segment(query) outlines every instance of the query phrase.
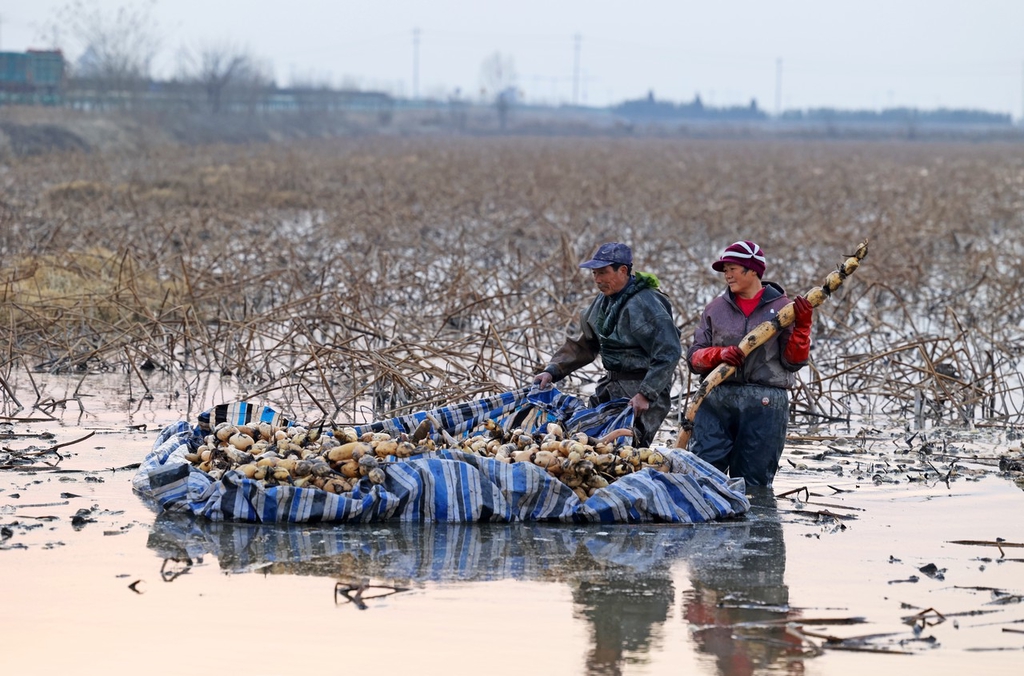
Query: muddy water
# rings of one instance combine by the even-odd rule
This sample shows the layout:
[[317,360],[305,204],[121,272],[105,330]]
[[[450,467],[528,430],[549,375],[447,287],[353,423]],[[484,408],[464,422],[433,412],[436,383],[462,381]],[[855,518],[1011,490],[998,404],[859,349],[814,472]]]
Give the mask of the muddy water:
[[[55,421],[8,423],[2,447],[23,450],[89,438],[58,450],[63,459],[45,453],[30,469],[4,469],[0,475],[0,599],[0,673],[11,674],[209,673],[241,669],[247,674],[337,673],[366,668],[450,674],[568,674],[931,673],[1019,673],[1024,653],[1024,549],[952,544],[956,540],[1024,542],[1024,492],[988,467],[962,462],[960,476],[910,482],[911,472],[876,472],[882,456],[809,462],[809,448],[793,445],[774,488],[775,495],[806,487],[792,496],[756,495],[750,515],[740,521],[684,527],[654,525],[589,527],[532,524],[484,525],[261,526],[211,523],[157,513],[131,491],[132,466],[148,452],[159,428],[184,416],[183,398],[169,391],[145,399],[121,377],[79,378],[36,377],[42,399],[89,393],[55,410]],[[231,394],[231,383],[217,383],[201,396],[215,398]],[[972,449],[988,457],[1006,448],[978,440]],[[37,396],[22,379],[16,390],[23,404]],[[50,432],[53,440],[24,436]]]

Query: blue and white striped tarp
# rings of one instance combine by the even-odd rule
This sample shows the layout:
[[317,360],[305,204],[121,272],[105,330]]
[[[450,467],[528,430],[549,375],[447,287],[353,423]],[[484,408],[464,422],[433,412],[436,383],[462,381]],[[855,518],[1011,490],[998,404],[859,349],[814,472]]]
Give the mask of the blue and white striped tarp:
[[[583,432],[591,436],[600,437],[613,430],[633,427],[633,414],[626,398],[617,399],[590,409],[583,400],[553,388],[542,390],[526,387],[514,391],[506,392],[472,401],[409,414],[354,427],[358,435],[368,432],[383,432],[395,436],[404,433],[411,434],[425,419],[434,422],[436,426],[431,435],[434,441],[440,443],[444,441],[441,430],[456,438],[465,436],[473,430],[481,427],[486,419],[494,420],[507,430],[521,428],[529,434],[542,429],[547,423],[558,422],[569,433]],[[278,426],[294,424],[292,420],[271,408],[243,401],[219,405],[199,415],[195,431],[198,436],[208,434],[218,423],[227,422],[238,425],[256,422],[268,422]]]
[[[560,392],[557,388],[540,389],[525,387],[517,390],[450,406],[405,415],[356,427],[356,432],[385,432],[395,436],[400,433],[411,433],[425,420],[433,420],[452,436],[458,438],[481,426],[487,418],[494,420],[507,430],[521,428],[528,433],[543,429],[548,422],[559,422],[568,433],[584,432],[597,438],[613,430],[633,427],[633,414],[627,399],[617,399],[590,409],[586,403],[578,397]],[[434,441],[442,441],[435,431]]]
[[[731,479],[687,451],[663,449],[671,462],[671,473],[647,470],[623,476],[582,502],[571,489],[532,463],[505,463],[450,448],[388,465],[386,483],[377,486],[364,479],[347,495],[337,495],[317,489],[281,485],[268,488],[232,470],[217,481],[188,462],[184,456],[195,449],[202,433],[183,421],[165,427],[133,479],[133,488],[165,510],[203,516],[215,521],[270,522],[372,522],[390,520],[444,522],[515,521],[696,523],[741,515],[749,509],[742,479]],[[430,412],[451,433],[468,434],[486,418],[517,417],[525,407],[536,413],[537,428],[548,420],[580,420],[592,430],[615,429],[633,421],[612,406],[600,411],[575,405],[580,400],[551,390],[543,393],[520,391]],[[363,427],[362,431],[410,431],[426,417],[415,414]]]

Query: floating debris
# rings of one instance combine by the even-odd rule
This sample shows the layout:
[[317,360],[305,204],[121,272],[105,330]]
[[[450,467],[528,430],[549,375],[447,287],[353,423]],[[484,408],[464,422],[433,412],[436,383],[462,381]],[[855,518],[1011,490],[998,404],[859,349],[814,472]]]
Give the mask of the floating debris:
[[[347,583],[338,581],[335,586],[334,593],[335,603],[339,605],[350,603],[360,610],[364,610],[368,608],[367,602],[387,597],[399,593],[409,591],[409,588],[383,584],[371,584],[367,582]],[[339,602],[339,597],[346,599]]]
[[931,578],[938,580],[945,580],[944,573],[946,569],[939,569],[933,562],[919,568],[918,570]]

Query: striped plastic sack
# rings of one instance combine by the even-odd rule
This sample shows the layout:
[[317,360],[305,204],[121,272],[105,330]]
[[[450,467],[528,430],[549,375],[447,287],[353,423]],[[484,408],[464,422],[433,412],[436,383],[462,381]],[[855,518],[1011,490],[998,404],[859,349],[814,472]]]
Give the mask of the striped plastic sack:
[[[136,491],[165,511],[189,513],[216,521],[270,522],[375,522],[393,520],[418,522],[551,521],[582,523],[648,522],[692,523],[738,516],[749,509],[742,479],[730,479],[689,452],[664,449],[671,462],[671,473],[661,473],[649,469],[623,476],[585,500],[541,468],[529,463],[506,463],[449,448],[388,465],[386,482],[376,485],[363,478],[350,494],[338,495],[317,489],[280,485],[268,487],[233,470],[216,480],[190,463],[184,456],[196,449],[204,434],[201,429],[180,421],[163,429],[132,481]],[[503,420],[504,424],[519,424],[532,415],[538,428],[547,421],[563,422],[571,432],[573,424],[590,425],[589,430],[616,429],[632,422],[619,406],[605,405],[604,410],[585,409],[576,398],[553,391],[541,392],[521,391],[427,412],[451,433],[469,434],[487,418]],[[240,403],[229,406],[207,418],[209,424],[221,417],[233,421],[275,415],[274,411]],[[408,430],[426,418],[415,414],[363,427],[356,431]]]
[[445,450],[389,466],[385,483],[377,486],[364,479],[349,494],[337,495],[317,489],[278,485],[269,488],[232,470],[216,481],[183,458],[191,449],[192,431],[186,426],[165,429],[155,449],[144,461],[133,479],[134,489],[164,510],[190,513],[216,521],[268,522],[375,522],[388,520],[446,522],[500,521],[554,521],[580,523],[648,522],[695,523],[738,516],[748,510],[742,479],[730,479],[688,452],[666,449],[673,469],[666,474],[648,469],[622,477],[582,502],[570,488],[531,463],[508,464],[461,451]]
[[[546,390],[525,387],[520,389],[468,402],[405,415],[356,427],[357,433],[372,432],[384,432],[394,436],[403,433],[411,434],[424,420],[429,420],[452,436],[459,438],[482,426],[487,419],[495,420],[506,431],[521,427],[527,434],[542,431],[549,422],[560,423],[568,433],[584,432],[597,438],[615,429],[630,428],[633,423],[633,413],[627,399],[618,399],[590,409],[582,399],[550,387]],[[444,441],[436,428],[433,437],[435,441]]]
[[[458,439],[483,425],[486,419],[494,420],[507,430],[522,428],[527,434],[542,430],[548,422],[561,423],[568,433],[582,432],[597,438],[615,429],[630,428],[633,423],[633,413],[627,399],[620,398],[591,409],[579,398],[552,388],[545,390],[526,387],[472,401],[409,414],[354,427],[358,435],[367,432],[383,432],[395,436],[402,433],[411,434],[425,419],[434,422],[436,427],[431,436],[435,442],[444,442],[439,429]],[[293,421],[270,407],[240,401],[221,405],[199,414],[195,432],[199,437],[210,433],[219,423],[228,422],[238,425],[265,422],[278,426],[292,425]]]

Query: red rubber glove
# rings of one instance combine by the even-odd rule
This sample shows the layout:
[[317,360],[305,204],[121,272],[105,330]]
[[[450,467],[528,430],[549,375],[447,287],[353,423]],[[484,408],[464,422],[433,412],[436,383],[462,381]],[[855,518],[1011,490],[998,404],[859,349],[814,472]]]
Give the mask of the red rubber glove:
[[727,346],[722,349],[722,361],[737,368],[742,366],[746,356],[738,346]]
[[691,357],[690,362],[695,370],[702,373],[709,372],[723,362],[736,367],[741,366],[745,358],[744,352],[737,346],[727,346],[723,347],[707,347],[696,350]]
[[810,330],[812,322],[813,307],[806,298],[799,296],[793,301],[794,319],[794,330],[790,337],[783,354],[784,359],[794,365],[808,360],[810,347]]
[[798,296],[793,300],[794,324],[796,328],[810,328],[812,323],[813,305],[804,297]]

